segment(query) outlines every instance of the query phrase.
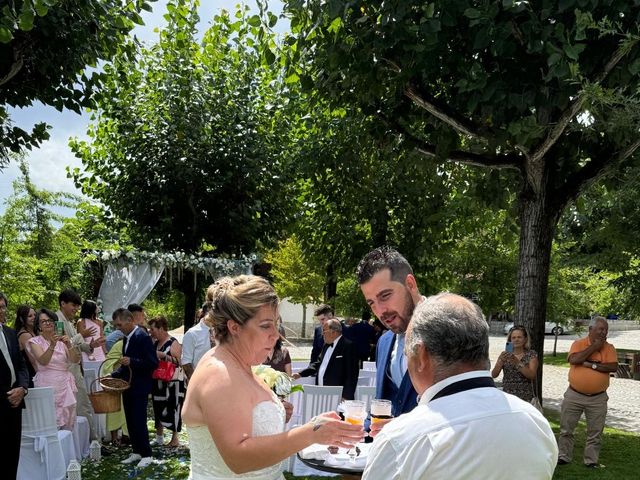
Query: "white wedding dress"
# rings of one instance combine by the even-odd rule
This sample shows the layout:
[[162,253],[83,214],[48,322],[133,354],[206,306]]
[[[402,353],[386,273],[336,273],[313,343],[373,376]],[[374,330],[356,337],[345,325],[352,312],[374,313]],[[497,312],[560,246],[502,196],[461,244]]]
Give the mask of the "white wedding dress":
[[[241,474],[234,473],[225,463],[216,446],[206,425],[187,427],[191,459],[190,480],[223,480],[241,478],[256,480],[279,480],[284,479],[282,473],[283,467],[281,462],[266,468]],[[285,411],[283,406],[274,394],[274,401],[264,401],[257,404],[253,409],[252,422],[252,437],[278,434],[284,431],[285,423]]]

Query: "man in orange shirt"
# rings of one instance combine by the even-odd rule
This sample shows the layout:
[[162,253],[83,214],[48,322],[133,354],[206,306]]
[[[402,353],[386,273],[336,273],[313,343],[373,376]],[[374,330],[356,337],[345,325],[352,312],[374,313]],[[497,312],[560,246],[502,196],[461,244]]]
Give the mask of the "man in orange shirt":
[[587,468],[602,468],[598,461],[601,444],[601,436],[604,428],[607,409],[609,378],[611,373],[617,371],[617,355],[614,347],[606,341],[608,332],[608,323],[604,317],[595,317],[590,322],[588,336],[573,343],[569,353],[568,360],[570,364],[569,379],[569,387],[565,393],[561,408],[561,429],[558,441],[559,451],[558,464],[563,465],[571,462],[573,451],[573,433],[581,415],[584,411],[587,427],[587,435],[584,453],[584,463]]

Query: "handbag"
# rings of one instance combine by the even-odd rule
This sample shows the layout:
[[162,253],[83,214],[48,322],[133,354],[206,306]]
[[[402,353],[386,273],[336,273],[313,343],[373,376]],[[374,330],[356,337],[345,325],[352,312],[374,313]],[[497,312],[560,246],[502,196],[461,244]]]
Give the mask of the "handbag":
[[164,360],[160,360],[157,368],[152,372],[152,378],[155,379],[167,382],[171,381],[174,375],[176,369],[176,365],[172,362]]
[[538,391],[535,387],[535,378],[531,383],[531,385],[533,396],[530,402],[540,413],[544,414],[542,405],[536,393]]

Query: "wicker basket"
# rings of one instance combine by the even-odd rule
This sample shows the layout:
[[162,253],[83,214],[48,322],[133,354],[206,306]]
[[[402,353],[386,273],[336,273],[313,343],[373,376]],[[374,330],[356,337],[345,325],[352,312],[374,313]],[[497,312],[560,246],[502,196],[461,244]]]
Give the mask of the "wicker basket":
[[[103,376],[95,379],[90,386],[88,395],[93,407],[95,413],[113,413],[119,411],[121,407],[121,393],[130,387],[130,383],[124,380],[107,376]],[[103,390],[97,392],[96,382],[99,382]],[[129,365],[129,378],[131,378],[131,369]]]

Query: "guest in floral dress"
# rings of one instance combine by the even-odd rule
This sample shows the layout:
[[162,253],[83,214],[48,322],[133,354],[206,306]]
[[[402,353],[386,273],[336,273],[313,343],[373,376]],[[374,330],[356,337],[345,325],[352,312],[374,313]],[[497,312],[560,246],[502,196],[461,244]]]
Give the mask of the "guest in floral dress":
[[516,396],[528,402],[532,401],[533,395],[533,388],[532,383],[536,376],[538,365],[538,358],[536,352],[530,349],[529,342],[529,338],[526,329],[520,326],[512,328],[506,341],[511,343],[513,347],[513,352],[502,351],[492,371],[492,375],[495,379],[503,370],[503,391]]
[[74,377],[68,369],[70,364],[80,362],[80,356],[76,348],[72,347],[70,340],[66,335],[61,336],[55,335],[55,323],[57,319],[56,314],[46,309],[41,309],[37,315],[39,327],[41,331],[40,335],[30,339],[28,343],[31,355],[37,361],[37,372],[34,378],[34,387],[53,387],[54,393],[57,426],[61,429],[73,430],[76,418],[76,399],[75,394],[77,390]]
[[180,366],[180,361],[182,350],[180,343],[173,337],[169,337],[167,321],[162,315],[149,320],[149,332],[154,342],[159,360],[173,362],[176,366],[176,371],[171,381],[166,382],[161,380],[154,379],[152,387],[153,406],[156,430],[156,443],[162,445],[164,441],[163,436],[165,427],[172,431],[172,437],[167,446],[176,447],[180,446],[178,434],[181,430],[182,424],[181,411],[185,395],[184,375]]

